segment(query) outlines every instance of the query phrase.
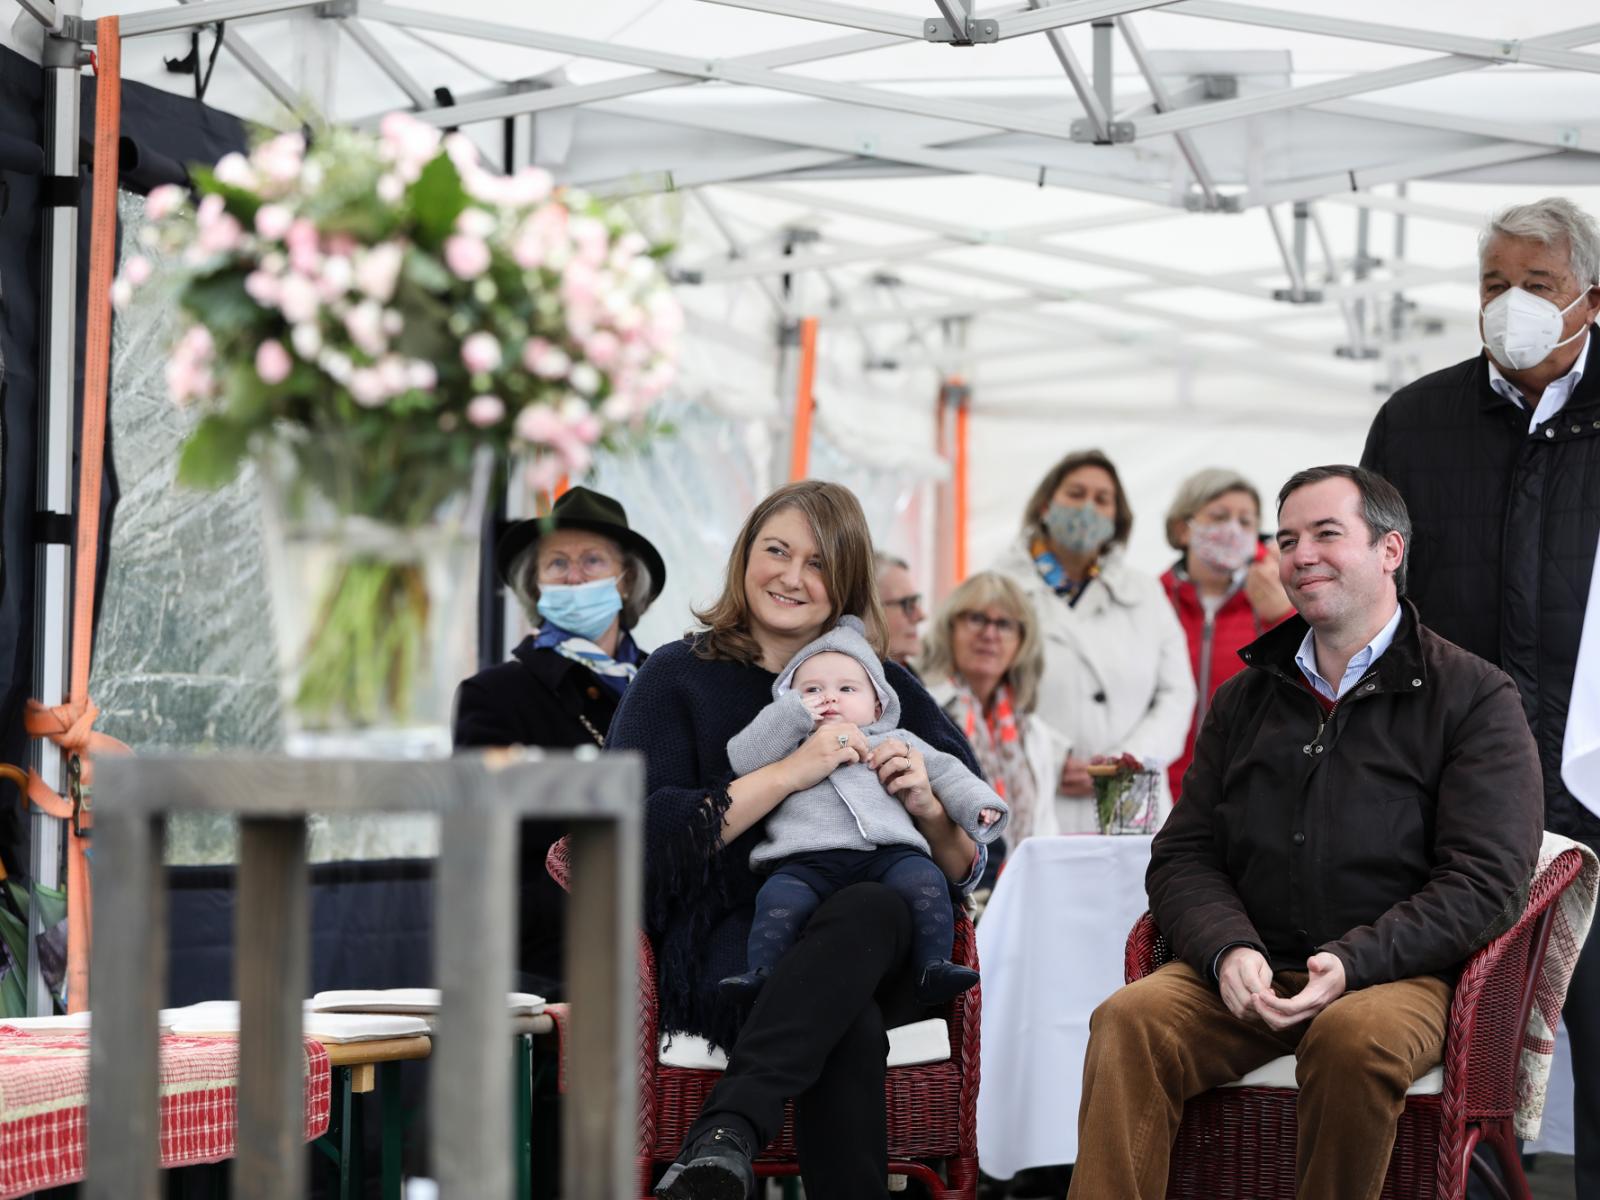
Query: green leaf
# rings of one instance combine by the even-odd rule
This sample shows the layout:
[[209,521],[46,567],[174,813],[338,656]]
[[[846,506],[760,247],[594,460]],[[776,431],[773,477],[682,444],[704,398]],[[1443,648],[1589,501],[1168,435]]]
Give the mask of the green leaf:
[[416,218],[420,241],[427,247],[437,249],[453,230],[457,219],[466,206],[467,196],[455,165],[446,152],[442,151],[424,167],[419,177],[409,190],[411,206]]
[[229,482],[237,475],[241,461],[247,451],[251,430],[221,415],[210,415],[202,419],[183,445],[177,468],[177,480],[180,485],[205,490],[213,490]]
[[232,269],[226,269],[192,279],[182,293],[181,302],[184,308],[208,327],[218,342],[235,334],[251,329],[269,316],[268,311],[259,306],[249,295],[244,287],[245,273]]

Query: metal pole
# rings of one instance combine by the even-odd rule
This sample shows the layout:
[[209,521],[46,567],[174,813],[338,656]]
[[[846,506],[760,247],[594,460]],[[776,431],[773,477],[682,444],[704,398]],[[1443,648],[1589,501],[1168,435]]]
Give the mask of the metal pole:
[[1095,21],[1091,26],[1093,41],[1092,68],[1094,85],[1104,112],[1108,114],[1114,111],[1113,55],[1113,36],[1114,26],[1111,20]]
[[[77,275],[81,44],[73,38],[46,36],[43,49],[45,105],[45,183],[51,190],[44,213],[41,294],[43,321],[40,367],[36,512],[49,515],[49,526],[61,540],[42,540],[36,550],[33,696],[49,707],[63,702],[69,681],[74,493],[74,409],[76,366]],[[30,898],[28,955],[28,1013],[47,1016],[54,1007],[39,964],[38,939],[44,932],[36,888],[59,889],[62,879],[63,822],[33,810],[30,820]],[[52,791],[64,790],[64,755],[57,747],[41,739],[31,743],[31,763]],[[80,7],[78,0],[63,0],[58,12],[76,18]]]

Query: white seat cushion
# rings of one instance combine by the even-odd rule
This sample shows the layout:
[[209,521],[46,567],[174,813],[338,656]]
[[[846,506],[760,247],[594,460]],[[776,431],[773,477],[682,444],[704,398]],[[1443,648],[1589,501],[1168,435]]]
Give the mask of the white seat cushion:
[[[1238,1080],[1221,1086],[1228,1087],[1271,1087],[1297,1090],[1295,1057],[1290,1055],[1275,1059],[1257,1068]],[[1430,1070],[1414,1082],[1407,1091],[1406,1095],[1436,1095],[1442,1093],[1443,1071],[1441,1066]]]
[[[888,1031],[889,1048],[887,1061],[889,1068],[922,1065],[950,1060],[951,1054],[947,1023],[939,1017],[893,1028]],[[664,1065],[685,1069],[722,1071],[726,1069],[728,1060],[725,1051],[711,1049],[704,1037],[680,1033],[662,1036],[659,1061]]]

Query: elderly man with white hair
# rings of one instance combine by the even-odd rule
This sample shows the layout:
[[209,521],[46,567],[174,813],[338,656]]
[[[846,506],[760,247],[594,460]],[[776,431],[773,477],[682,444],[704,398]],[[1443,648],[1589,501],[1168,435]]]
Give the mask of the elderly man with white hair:
[[[1600,817],[1571,794],[1562,781],[1561,756],[1600,524],[1600,343],[1592,328],[1600,309],[1600,228],[1592,216],[1562,197],[1507,208],[1493,217],[1479,237],[1480,331],[1485,352],[1405,386],[1386,402],[1372,424],[1361,464],[1389,479],[1403,495],[1414,522],[1409,593],[1427,627],[1504,669],[1517,684],[1542,764],[1546,827],[1600,850]],[[1577,1197],[1600,1200],[1600,937],[1590,936],[1572,979],[1563,1014],[1573,1051]]]

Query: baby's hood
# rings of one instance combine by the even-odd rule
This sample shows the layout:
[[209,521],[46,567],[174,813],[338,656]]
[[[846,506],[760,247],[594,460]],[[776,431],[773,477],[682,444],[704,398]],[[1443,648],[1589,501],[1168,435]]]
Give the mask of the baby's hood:
[[777,699],[791,690],[793,675],[808,658],[824,652],[836,652],[846,654],[861,664],[872,682],[883,710],[870,729],[897,729],[900,719],[900,704],[897,696],[887,681],[882,663],[866,639],[864,623],[855,615],[842,616],[837,625],[807,645],[792,658],[779,675],[772,688],[773,699]]

